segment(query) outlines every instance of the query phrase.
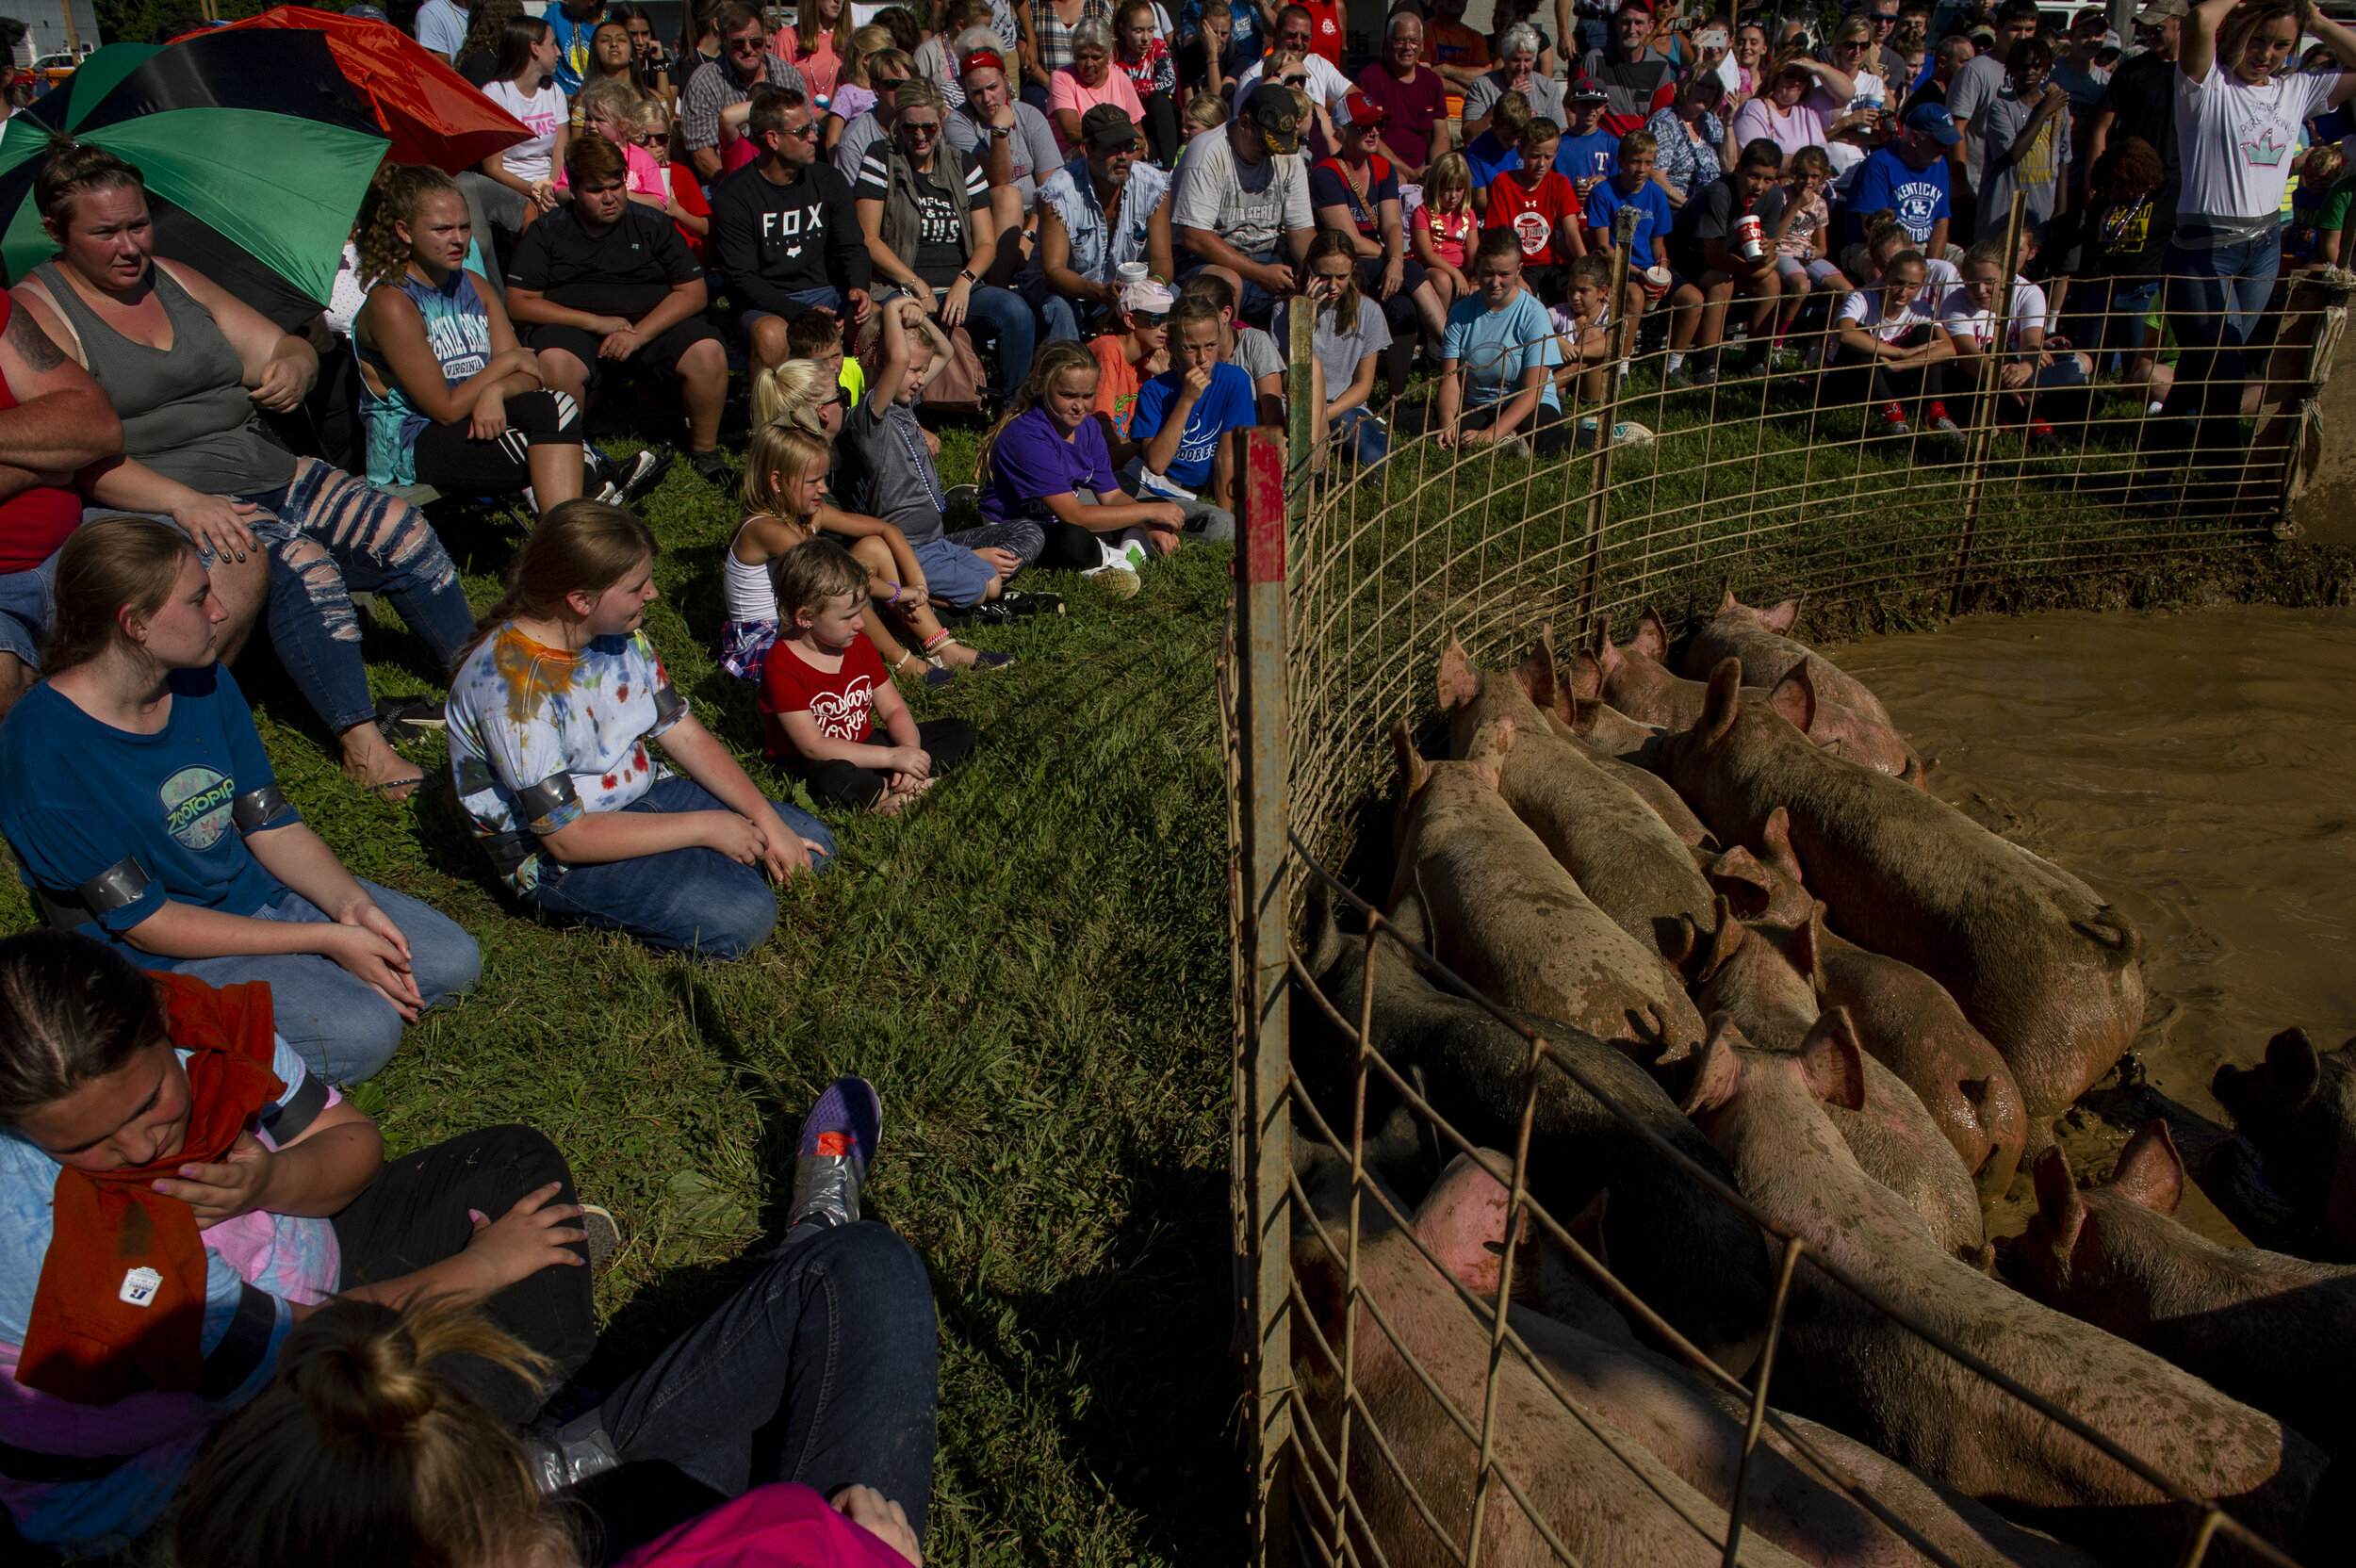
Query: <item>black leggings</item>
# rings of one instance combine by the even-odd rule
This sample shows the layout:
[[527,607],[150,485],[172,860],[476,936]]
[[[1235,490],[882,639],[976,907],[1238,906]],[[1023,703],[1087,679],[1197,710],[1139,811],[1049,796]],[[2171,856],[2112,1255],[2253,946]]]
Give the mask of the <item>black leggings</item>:
[[1155,91],[1145,95],[1143,102],[1145,116],[1144,126],[1151,145],[1160,161],[1174,169],[1180,147],[1178,108],[1170,92]]
[[[577,1202],[572,1177],[563,1156],[546,1136],[528,1127],[503,1124],[464,1135],[386,1164],[369,1186],[332,1219],[342,1259],[338,1290],[397,1279],[455,1255],[472,1236],[470,1209],[497,1221],[522,1197],[552,1182],[562,1184],[554,1203]],[[481,1306],[494,1323],[554,1363],[560,1379],[585,1364],[597,1345],[589,1268],[551,1266],[491,1296]],[[442,1368],[503,1425],[519,1426],[535,1415],[545,1401],[544,1391],[478,1357],[457,1356]],[[586,1261],[586,1251],[578,1242],[570,1248]]]
[[[821,805],[864,809],[880,797],[886,787],[886,776],[849,761],[837,760],[814,764],[792,763],[788,769],[805,781],[814,803]],[[918,727],[919,745],[931,757],[933,777],[944,776],[973,747],[975,735],[970,724],[960,719],[946,718],[921,722]]]
[[521,490],[530,484],[529,448],[545,444],[581,444],[581,409],[567,394],[538,390],[508,397],[504,404],[509,429],[492,441],[473,439],[468,419],[425,426],[411,446],[417,482],[448,493],[503,495]]
[[[1565,423],[1562,411],[1542,402],[1515,427],[1513,436],[1527,438],[1538,457],[1559,457],[1571,449],[1570,427]],[[1466,429],[1482,430],[1492,427],[1505,406],[1518,394],[1513,392],[1495,402],[1461,416],[1460,426]]]

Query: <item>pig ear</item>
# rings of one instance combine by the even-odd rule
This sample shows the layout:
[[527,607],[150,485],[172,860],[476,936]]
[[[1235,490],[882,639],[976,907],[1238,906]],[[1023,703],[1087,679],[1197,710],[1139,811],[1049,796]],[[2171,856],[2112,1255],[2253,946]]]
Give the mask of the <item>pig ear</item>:
[[1823,1102],[1855,1111],[1862,1108],[1864,1100],[1864,1073],[1861,1052],[1846,1007],[1834,1007],[1822,1014],[1802,1043],[1800,1057],[1803,1077],[1812,1093]]
[[2087,1212],[2076,1187],[2066,1154],[2058,1145],[2049,1145],[2032,1162],[2033,1182],[2041,1219],[2054,1233],[2053,1242],[2057,1250],[2065,1255],[2074,1247]]
[[2269,1097],[2275,1099],[2283,1111],[2295,1111],[2304,1106],[2314,1095],[2320,1079],[2319,1053],[2304,1029],[2295,1026],[2280,1032],[2268,1041],[2265,1062]]
[[1743,1038],[1729,1014],[1723,1012],[1710,1015],[1710,1029],[1692,1085],[1680,1108],[1691,1118],[1721,1107],[1735,1098],[1744,1069],[1734,1049]]
[[1731,729],[1740,712],[1741,704],[1740,686],[1742,670],[1739,660],[1729,657],[1713,667],[1709,682],[1702,713],[1696,727],[1706,748],[1714,747]]
[[1723,579],[1723,592],[1722,602],[1716,613],[1722,616],[1742,607],[1731,585],[1731,578]]
[[1716,923],[1710,946],[1696,976],[1697,983],[1712,976],[1739,953],[1749,934],[1733,912],[1728,898],[1720,893],[1713,901],[1713,912]]
[[1795,626],[1805,595],[1788,600],[1771,609],[1760,612],[1760,620],[1767,629],[1778,634],[1788,635]]
[[1721,854],[1707,871],[1706,878],[1711,888],[1742,916],[1754,917],[1764,913],[1773,900],[1772,874],[1744,848],[1739,845]]
[[2184,1178],[2184,1165],[2173,1144],[2165,1119],[2155,1119],[2139,1130],[2122,1150],[2109,1185],[2136,1203],[2163,1216],[2173,1216],[2182,1200]]
[[1822,920],[1825,906],[1819,902],[1811,901],[1808,917],[1793,932],[1785,955],[1794,969],[1808,981],[1812,990],[1821,996],[1824,988],[1821,965],[1822,944]]
[[1770,706],[1804,733],[1808,733],[1815,721],[1818,710],[1817,694],[1806,661],[1801,661],[1778,681],[1770,694]]
[[1538,643],[1514,673],[1514,678],[1533,704],[1543,710],[1552,707],[1555,682],[1555,669],[1549,628],[1542,628]]
[[1573,714],[1562,710],[1566,699],[1595,700],[1600,697],[1605,674],[1603,665],[1594,657],[1582,652],[1575,652],[1569,659],[1569,678],[1557,688],[1557,710],[1567,722],[1576,723]]
[[1412,800],[1429,782],[1431,766],[1415,748],[1404,719],[1394,722],[1391,734],[1402,782],[1402,802]]
[[1635,632],[1628,645],[1629,649],[1659,662],[1665,662],[1668,649],[1668,639],[1663,620],[1652,607],[1647,606],[1640,612]]
[[1445,710],[1471,703],[1479,694],[1480,675],[1471,663],[1459,638],[1452,635],[1440,657],[1437,673],[1438,700]]
[[1563,1226],[1565,1233],[1581,1247],[1602,1266],[1610,1268],[1604,1226],[1610,1190],[1606,1188],[1601,1190],[1574,1217]]
[[1901,781],[1910,785],[1919,790],[1926,790],[1925,764],[1919,757],[1909,755],[1898,776]]
[[1446,1265],[1450,1274],[1477,1295],[1494,1296],[1497,1288],[1501,1250],[1506,1237],[1512,1197],[1499,1172],[1511,1171],[1511,1159],[1497,1151],[1484,1149],[1474,1154],[1460,1154],[1440,1176],[1410,1219],[1413,1231]]
[[1768,864],[1796,884],[1806,886],[1801,867],[1790,841],[1790,815],[1787,808],[1779,806],[1770,812],[1762,826],[1761,839]]

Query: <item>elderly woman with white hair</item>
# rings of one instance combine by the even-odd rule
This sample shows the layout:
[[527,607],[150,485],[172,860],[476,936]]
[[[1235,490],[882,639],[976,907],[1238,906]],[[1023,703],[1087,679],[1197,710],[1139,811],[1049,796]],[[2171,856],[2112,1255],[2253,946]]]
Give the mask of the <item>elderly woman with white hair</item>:
[[1052,74],[1050,118],[1059,150],[1069,158],[1081,139],[1081,121],[1091,108],[1108,104],[1124,111],[1133,124],[1142,124],[1146,112],[1127,72],[1113,69],[1114,40],[1111,27],[1089,19],[1071,30],[1071,65]]
[[1536,30],[1527,24],[1516,24],[1501,35],[1499,65],[1476,80],[1466,91],[1463,114],[1464,138],[1468,142],[1485,129],[1497,98],[1507,90],[1520,91],[1527,97],[1532,117],[1550,119],[1558,127],[1567,124],[1564,84],[1538,71],[1542,43]]

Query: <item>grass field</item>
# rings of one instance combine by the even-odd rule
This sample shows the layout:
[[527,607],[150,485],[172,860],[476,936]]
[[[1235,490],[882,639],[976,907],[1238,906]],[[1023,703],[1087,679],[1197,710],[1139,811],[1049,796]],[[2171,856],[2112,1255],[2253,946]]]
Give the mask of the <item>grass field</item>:
[[[1212,669],[1227,596],[1227,550],[1203,547],[1153,568],[1138,599],[1118,602],[1072,579],[1069,615],[973,639],[1017,655],[1013,668],[913,699],[921,716],[953,712],[977,725],[980,752],[902,821],[831,817],[843,855],[832,875],[786,892],[777,936],[751,959],[725,967],[655,956],[624,939],[544,927],[508,903],[438,787],[397,807],[365,795],[339,775],[327,739],[266,652],[240,666],[286,792],[356,873],[433,902],[480,940],[486,978],[471,998],[414,1026],[395,1062],[354,1095],[401,1152],[488,1122],[523,1121],[544,1130],[567,1152],[585,1196],[615,1211],[625,1246],[598,1290],[608,1345],[587,1377],[635,1364],[718,1299],[784,1208],[799,1117],[821,1086],[843,1071],[872,1077],[886,1099],[885,1141],[867,1203],[920,1248],[932,1268],[942,1346],[941,1446],[927,1559],[941,1564],[1202,1562],[1232,1555],[1240,1499],[1229,1435],[1224,808]],[[711,659],[722,609],[719,560],[740,511],[679,464],[642,509],[665,546],[649,629],[679,688],[775,794],[791,789],[761,761],[757,706]],[[366,648],[380,694],[438,689],[421,643],[397,629],[371,632]],[[515,535],[445,526],[478,606],[494,595]],[[952,431],[941,470],[951,483],[971,472],[973,433]],[[404,748],[438,778],[448,759],[436,741]],[[11,876],[5,913],[12,930],[33,923]]]

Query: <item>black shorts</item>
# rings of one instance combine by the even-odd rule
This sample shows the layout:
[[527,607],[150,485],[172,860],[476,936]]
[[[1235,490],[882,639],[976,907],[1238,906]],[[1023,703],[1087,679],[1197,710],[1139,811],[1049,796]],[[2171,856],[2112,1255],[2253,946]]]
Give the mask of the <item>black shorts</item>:
[[1522,270],[1524,282],[1540,302],[1548,305],[1560,305],[1567,302],[1569,286],[1569,270],[1562,264],[1534,264],[1525,263]]
[[[655,369],[666,374],[676,374],[679,361],[690,348],[702,341],[723,342],[721,334],[700,314],[688,317],[642,345],[624,364],[630,367]],[[534,351],[562,350],[574,355],[589,369],[589,385],[595,387],[612,363],[599,358],[600,335],[574,326],[540,323],[524,328],[524,344]]]
[[1428,279],[1428,270],[1411,255],[1402,258],[1401,279],[1399,290],[1388,300],[1381,299],[1380,291],[1386,264],[1383,257],[1363,257],[1359,264],[1359,284],[1363,295],[1383,309],[1386,322],[1396,337],[1402,330],[1413,332],[1416,319],[1412,296]]
[[497,438],[478,441],[470,434],[470,419],[425,426],[411,445],[417,481],[448,494],[504,496],[530,485],[529,449],[542,444],[569,444],[578,449],[581,441],[580,406],[566,394],[537,389],[509,397],[503,402],[509,429]]

